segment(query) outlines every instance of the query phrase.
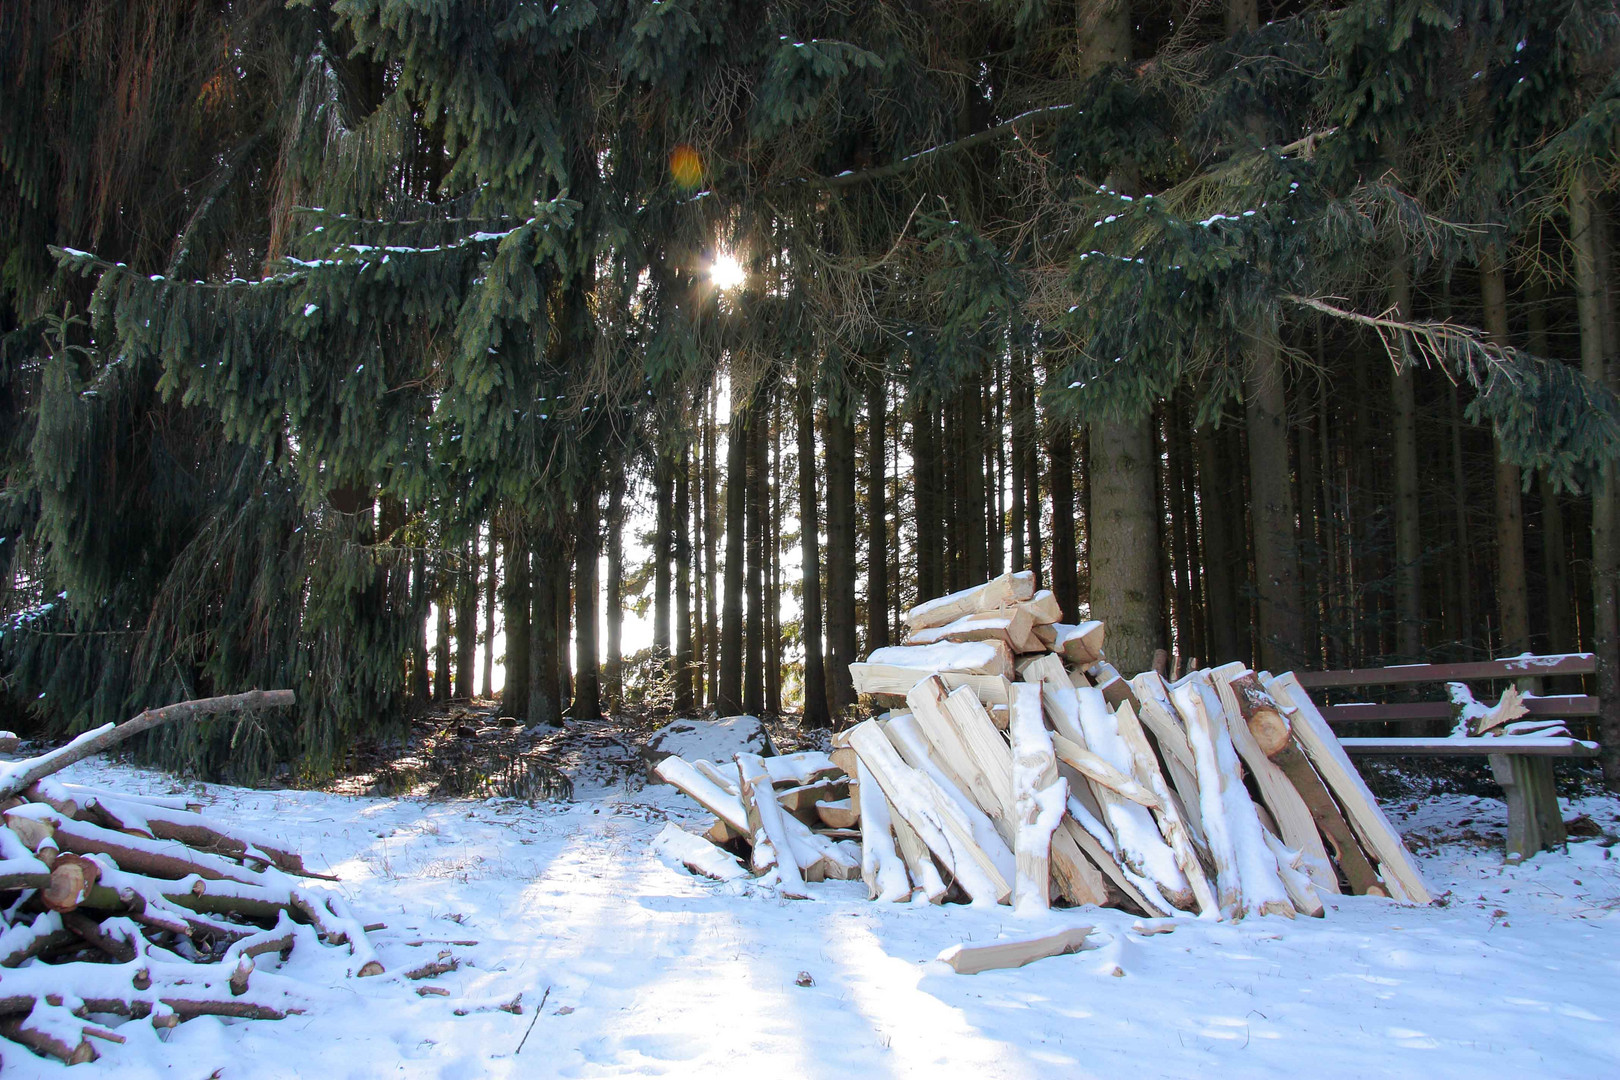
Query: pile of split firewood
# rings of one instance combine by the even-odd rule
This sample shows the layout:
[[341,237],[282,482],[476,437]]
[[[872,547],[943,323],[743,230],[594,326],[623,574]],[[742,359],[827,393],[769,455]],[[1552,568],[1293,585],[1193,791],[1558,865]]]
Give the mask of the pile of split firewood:
[[[1184,912],[1234,919],[1250,914],[1322,915],[1324,893],[1370,893],[1423,904],[1431,898],[1410,855],[1295,677],[1252,672],[1240,664],[1197,670],[1171,683],[1152,670],[1126,680],[1104,659],[1102,623],[1063,624],[1052,592],[1034,590],[1032,575],[1020,572],[920,605],[907,613],[908,644],[879,650],[850,668],[856,689],[884,714],[836,734],[832,754],[738,755],[734,763],[665,759],[655,771],[718,817],[708,836],[789,895],[805,895],[805,882],[861,876],[873,899],[994,902],[1031,906],[1099,904],[1162,917]],[[682,860],[702,872],[726,876],[688,843]]]
[[163,1028],[200,1015],[274,1020],[299,1011],[305,995],[273,969],[297,947],[344,946],[350,975],[367,976],[384,972],[361,924],[337,895],[304,887],[299,879],[323,877],[306,869],[299,855],[256,832],[209,817],[182,798],[141,796],[62,783],[53,774],[142,731],[184,716],[292,704],[291,691],[271,691],[189,702],[149,711],[122,725],[108,725],[42,756],[0,764],[0,969],[0,1033],[42,1055],[73,1064],[96,1059],[95,1039],[122,1044],[126,1037],[86,1017],[146,1018]]

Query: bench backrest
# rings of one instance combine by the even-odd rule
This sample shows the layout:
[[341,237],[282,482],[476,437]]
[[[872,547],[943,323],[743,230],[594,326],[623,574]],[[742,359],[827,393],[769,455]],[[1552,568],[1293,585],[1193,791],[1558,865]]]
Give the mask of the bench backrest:
[[[1523,656],[1502,660],[1440,664],[1426,664],[1294,673],[1305,689],[1430,684],[1593,674],[1596,660],[1589,652],[1540,656]],[[1406,722],[1446,720],[1453,716],[1453,705],[1448,701],[1324,704],[1318,708],[1330,725],[1357,722]],[[1525,701],[1529,716],[1574,718],[1598,715],[1599,699],[1588,694],[1529,696]]]

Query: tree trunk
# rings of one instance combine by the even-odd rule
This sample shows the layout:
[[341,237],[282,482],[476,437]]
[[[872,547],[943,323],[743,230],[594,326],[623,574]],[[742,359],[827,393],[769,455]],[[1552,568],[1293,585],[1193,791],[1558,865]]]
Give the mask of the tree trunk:
[[[1011,568],[1016,573],[1030,568],[1026,544],[1026,443],[1031,437],[1033,408],[1026,355],[1022,349],[1014,351],[1010,362],[1011,432],[1010,466],[1012,487],[1009,519],[1009,530],[1011,537]],[[1066,617],[1073,618],[1073,613],[1065,612]]]
[[[1573,597],[1568,535],[1565,525],[1565,510],[1562,497],[1555,491],[1546,471],[1541,471],[1537,479],[1543,547],[1543,564],[1546,581],[1548,649],[1554,653],[1572,652],[1578,648],[1577,622]],[[1539,284],[1531,283],[1527,309],[1528,348],[1537,357],[1551,358],[1543,305],[1546,301],[1545,291]]]
[[622,462],[613,470],[608,503],[608,538],[606,595],[605,601],[606,653],[604,668],[605,696],[610,707],[621,707],[624,699],[622,641],[623,615],[623,583],[624,575],[622,531],[624,523],[624,497],[627,478]]
[[987,516],[986,512],[988,488],[985,475],[984,426],[981,375],[970,381],[960,394],[961,416],[961,448],[957,460],[963,482],[959,486],[961,497],[958,525],[966,528],[961,588],[987,582],[989,574]]
[[828,707],[836,719],[856,703],[848,665],[858,659],[855,593],[857,550],[855,514],[854,421],[853,410],[846,404],[840,407],[830,405],[824,414],[824,441],[827,463],[827,581],[826,616],[829,650],[827,677]]
[[411,684],[413,698],[419,708],[432,700],[432,686],[430,670],[430,652],[428,644],[427,620],[429,616],[429,591],[425,554],[419,551],[414,554],[412,562],[412,585],[415,625],[412,647],[413,661]]
[[562,694],[559,671],[563,644],[559,641],[557,611],[559,592],[566,592],[566,582],[562,581],[564,560],[559,552],[560,538],[550,533],[541,533],[530,552],[531,608],[532,612],[529,637],[529,694],[527,720],[529,724],[560,725],[565,698]]
[[1322,551],[1321,461],[1319,451],[1314,403],[1305,400],[1299,404],[1300,424],[1298,434],[1298,486],[1299,498],[1301,593],[1305,656],[1301,664],[1308,669],[1324,667],[1321,643]]
[[472,700],[476,695],[478,575],[479,564],[476,531],[474,538],[464,543],[460,570],[457,579],[455,634],[456,638],[456,657],[454,690],[455,696]]
[[720,589],[718,559],[719,510],[716,504],[717,450],[716,396],[711,385],[706,408],[702,478],[703,492],[703,546],[704,574],[707,585],[705,597],[704,620],[705,663],[708,704],[715,705],[718,700],[718,680],[720,645],[718,610]]
[[747,450],[746,561],[746,590],[747,616],[745,621],[744,712],[758,717],[764,713],[764,642],[765,624],[764,601],[766,491],[768,464],[766,460],[767,432],[769,421],[768,391],[762,383],[756,388],[754,399],[749,406],[746,433]]
[[[1066,421],[1054,421],[1048,437],[1047,460],[1047,484],[1051,500],[1051,536],[1052,564],[1050,578],[1051,588],[1066,618],[1079,619],[1078,553],[1075,523],[1076,514],[1073,479],[1074,467],[1072,430]],[[1095,559],[1100,552],[1092,548],[1088,553]],[[1155,552],[1155,575],[1157,557]]]
[[729,425],[725,490],[725,557],[717,707],[721,716],[737,714],[743,710],[743,616],[745,525],[747,497],[748,433],[749,410],[743,402],[734,402]]
[[[1530,650],[1529,598],[1525,564],[1521,474],[1518,466],[1503,459],[1499,450],[1495,455],[1495,514],[1497,557],[1497,594],[1501,636],[1500,656],[1512,656]],[[1491,341],[1501,347],[1510,346],[1505,274],[1498,258],[1486,248],[1480,259],[1481,288],[1486,332]]]
[[935,417],[937,410],[914,395],[912,401],[912,431],[913,491],[916,544],[915,557],[918,601],[941,595],[945,591],[942,554],[943,538],[939,525],[940,488],[938,479],[942,449],[938,440]]
[[802,610],[802,637],[805,653],[803,681],[804,689],[804,721],[811,727],[825,728],[831,725],[822,642],[821,563],[819,537],[819,500],[817,495],[815,429],[810,373],[801,367],[796,397],[799,513],[803,589]]
[[481,696],[486,699],[494,698],[493,679],[493,663],[495,644],[495,623],[496,589],[499,578],[494,524],[492,520],[487,529],[487,539],[485,551],[483,651],[482,658]]
[[989,564],[987,570],[989,577],[999,577],[1005,570],[1005,535],[1007,522],[1005,499],[1006,476],[1005,427],[1005,381],[998,362],[995,385],[986,389],[987,442],[984,448],[987,475],[990,479],[992,491],[988,503],[989,514],[988,546]]
[[654,610],[653,643],[655,654],[669,668],[672,655],[671,612],[671,563],[673,528],[673,496],[674,466],[666,451],[659,449],[654,467],[655,503],[655,527],[653,540],[654,580]]
[[766,522],[766,548],[767,570],[765,583],[767,632],[765,646],[765,712],[770,718],[782,715],[783,636],[781,626],[781,524],[783,513],[782,490],[784,483],[780,436],[783,417],[778,396],[773,395],[769,428],[769,476]]
[[529,715],[530,685],[531,574],[529,551],[513,526],[503,531],[504,568],[505,574],[502,586],[505,655],[503,665],[504,684],[501,709],[504,714],[522,720]]
[[1245,400],[1249,442],[1249,467],[1254,554],[1259,612],[1260,662],[1270,671],[1282,671],[1303,664],[1305,655],[1298,547],[1295,534],[1295,510],[1290,467],[1287,410],[1279,343],[1264,338],[1253,344],[1245,377]]
[[1108,653],[1116,668],[1130,674],[1151,669],[1155,651],[1164,646],[1159,565],[1160,531],[1155,502],[1156,473],[1150,415],[1139,420],[1093,422],[1089,428],[1091,617],[1107,621]]
[[571,714],[576,719],[601,719],[602,709],[597,635],[598,625],[598,564],[600,553],[600,513],[597,484],[593,475],[586,483],[579,499],[574,564],[574,634],[576,642],[576,673]]
[[[1415,370],[1403,339],[1398,365],[1391,375],[1391,397],[1393,408],[1392,436],[1394,459],[1395,585],[1396,653],[1402,661],[1419,661],[1423,655],[1422,613],[1421,514],[1416,425]],[[1409,258],[1403,254],[1396,258],[1392,269],[1392,299],[1399,319],[1411,319],[1412,305]]]
[[[1601,705],[1599,728],[1605,786],[1620,793],[1620,532],[1620,502],[1614,463],[1604,464],[1600,477],[1593,485],[1591,582],[1593,602],[1591,645],[1597,661],[1596,689]],[[1607,321],[1606,245],[1602,233],[1607,223],[1586,171],[1578,170],[1571,183],[1569,213],[1576,282],[1576,297],[1583,373],[1593,382],[1615,389],[1606,360],[1615,347]]]
[[1194,561],[1189,554],[1188,531],[1189,521],[1182,498],[1184,489],[1186,465],[1184,448],[1185,438],[1182,404],[1178,397],[1165,409],[1165,426],[1167,453],[1167,495],[1174,622],[1173,642],[1175,651],[1189,659],[1197,655],[1195,640],[1191,579],[1190,574]]
[[1199,454],[1199,503],[1203,541],[1203,563],[1206,586],[1206,624],[1208,636],[1209,663],[1216,664],[1247,658],[1247,650],[1239,629],[1241,622],[1238,564],[1242,557],[1233,543],[1233,518],[1242,518],[1241,501],[1232,494],[1236,480],[1226,453],[1227,433],[1216,427],[1205,427],[1196,434]]
[[433,668],[433,700],[439,702],[447,701],[451,696],[451,656],[452,602],[455,591],[446,569],[441,567],[430,574],[434,592],[434,603],[436,611]]
[[874,375],[866,393],[867,431],[867,466],[866,475],[868,519],[866,525],[868,555],[867,564],[867,652],[889,644],[888,623],[889,598],[887,538],[888,532],[886,489],[887,429],[886,380],[881,370]]
[[677,463],[673,513],[673,551],[675,568],[674,599],[674,707],[677,714],[690,713],[694,707],[694,674],[691,620],[691,555],[690,460],[688,448],[683,447]]

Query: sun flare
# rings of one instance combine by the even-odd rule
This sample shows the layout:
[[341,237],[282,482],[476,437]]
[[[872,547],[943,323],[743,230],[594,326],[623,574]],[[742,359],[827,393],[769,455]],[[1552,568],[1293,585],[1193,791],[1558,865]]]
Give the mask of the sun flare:
[[745,274],[743,269],[736,257],[728,253],[720,253],[715,258],[710,269],[711,280],[717,288],[723,291],[732,289],[742,284]]

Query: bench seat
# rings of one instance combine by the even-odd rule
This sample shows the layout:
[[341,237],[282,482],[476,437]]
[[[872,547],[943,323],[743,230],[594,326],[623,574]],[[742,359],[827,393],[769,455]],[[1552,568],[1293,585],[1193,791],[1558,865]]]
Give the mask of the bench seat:
[[1486,737],[1461,738],[1450,737],[1432,738],[1413,737],[1401,738],[1342,738],[1338,740],[1349,755],[1479,756],[1504,755],[1529,755],[1545,757],[1596,757],[1599,752],[1598,744],[1567,737],[1523,736]]

